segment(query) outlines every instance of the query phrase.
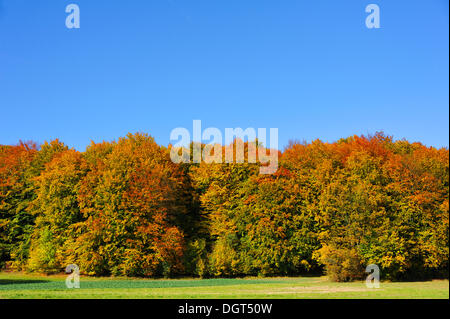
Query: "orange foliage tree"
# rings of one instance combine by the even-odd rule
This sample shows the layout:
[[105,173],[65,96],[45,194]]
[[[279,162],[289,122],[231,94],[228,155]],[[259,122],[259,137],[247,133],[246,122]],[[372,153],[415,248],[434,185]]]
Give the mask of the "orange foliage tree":
[[[16,268],[42,272],[58,272],[71,262],[77,264],[83,273],[91,275],[164,276],[179,274],[205,276],[270,275],[292,275],[324,271],[331,279],[341,281],[363,279],[366,265],[374,263],[380,267],[382,277],[390,279],[417,279],[436,276],[448,276],[449,232],[449,151],[393,139],[381,133],[371,136],[352,136],[333,143],[325,143],[319,140],[308,143],[292,142],[279,156],[278,170],[273,174],[261,175],[259,153],[255,162],[249,160],[250,151],[259,143],[236,140],[230,145],[212,148],[192,142],[186,154],[191,163],[172,163],[169,153],[174,149],[158,146],[150,136],[143,134],[130,134],[116,142],[91,143],[84,153],[72,150],[57,140],[38,147],[31,143],[0,147],[0,267],[9,261]],[[194,148],[211,157],[218,155],[219,161],[192,162]],[[236,160],[237,145],[245,157],[243,162],[226,162],[226,149],[235,151],[232,159]]]

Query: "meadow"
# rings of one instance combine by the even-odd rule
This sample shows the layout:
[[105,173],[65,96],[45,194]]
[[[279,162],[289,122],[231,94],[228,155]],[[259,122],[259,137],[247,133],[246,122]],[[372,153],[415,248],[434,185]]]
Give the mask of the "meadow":
[[250,277],[239,279],[147,279],[116,277],[115,278],[105,277],[96,278],[90,277],[80,277],[80,289],[68,289],[65,285],[66,275],[42,275],[2,272],[0,276],[0,299],[75,299],[82,298],[93,299],[126,298],[139,299],[143,298],[158,299],[195,299],[200,298],[211,299],[232,298],[243,299],[385,299],[449,299],[449,280],[437,280],[418,282],[381,282],[380,288],[367,288],[364,282],[331,282],[325,277],[285,277],[263,278]]

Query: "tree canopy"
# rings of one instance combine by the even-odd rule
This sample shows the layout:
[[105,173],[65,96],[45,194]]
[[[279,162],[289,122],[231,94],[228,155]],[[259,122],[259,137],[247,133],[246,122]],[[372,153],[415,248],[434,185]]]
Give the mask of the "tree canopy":
[[[198,276],[289,275],[325,272],[331,279],[344,281],[364,278],[364,268],[370,264],[378,264],[382,277],[390,280],[439,276],[448,276],[449,232],[449,151],[406,141],[396,141],[381,133],[370,136],[352,136],[333,143],[326,143],[319,140],[308,143],[292,142],[279,156],[278,170],[273,174],[260,175],[260,161],[248,161],[249,142],[244,143],[245,162],[219,163],[209,160],[193,163],[174,163],[170,158],[171,148],[158,145],[150,135],[130,134],[114,142],[92,143],[83,153],[72,149],[57,140],[38,146],[31,142],[10,146],[0,145],[0,267],[48,273],[58,272],[73,263],[79,266],[81,273],[90,275],[143,276],[150,277],[184,275]],[[211,147],[191,144],[190,148],[198,147],[210,153]]]

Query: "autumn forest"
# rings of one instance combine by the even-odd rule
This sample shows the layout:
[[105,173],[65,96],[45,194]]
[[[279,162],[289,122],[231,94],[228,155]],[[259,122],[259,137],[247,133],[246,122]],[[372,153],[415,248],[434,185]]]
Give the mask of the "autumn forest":
[[158,145],[150,135],[132,134],[113,142],[92,143],[84,152],[80,152],[57,140],[38,145],[32,142],[22,142],[13,146],[0,144],[0,268],[42,273],[59,273],[69,264],[77,264],[82,274],[96,276],[164,277],[188,276],[203,277],[274,276],[316,274],[324,274],[339,282],[365,278],[365,266],[376,263],[381,269],[381,278],[391,280],[411,280],[448,277],[449,241],[449,151],[393,138],[380,133],[370,136],[351,136],[329,144],[318,140],[311,142],[291,142],[279,155],[278,169],[275,174],[260,175],[258,163],[173,163],[170,158],[170,147]]

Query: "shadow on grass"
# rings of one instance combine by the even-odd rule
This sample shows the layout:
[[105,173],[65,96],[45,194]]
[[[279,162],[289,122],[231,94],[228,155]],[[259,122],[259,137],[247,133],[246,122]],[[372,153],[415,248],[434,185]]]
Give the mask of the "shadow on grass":
[[[215,279],[193,280],[98,280],[92,281],[82,278],[80,282],[81,289],[122,289],[145,288],[187,288],[202,287],[223,286],[238,285],[285,283],[285,280],[250,279]],[[67,289],[64,280],[56,281],[49,281],[37,279],[36,280],[16,279],[0,279],[0,291],[5,290],[56,290]]]
[[31,279],[0,279],[0,286],[3,285],[25,284],[31,284],[46,283],[51,282],[48,280],[38,280],[40,279],[35,280]]

